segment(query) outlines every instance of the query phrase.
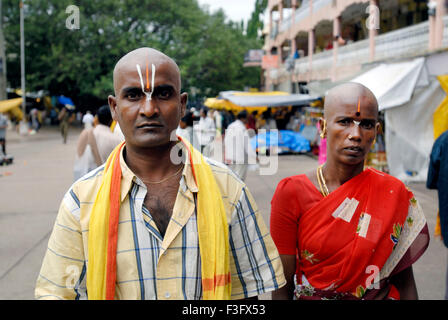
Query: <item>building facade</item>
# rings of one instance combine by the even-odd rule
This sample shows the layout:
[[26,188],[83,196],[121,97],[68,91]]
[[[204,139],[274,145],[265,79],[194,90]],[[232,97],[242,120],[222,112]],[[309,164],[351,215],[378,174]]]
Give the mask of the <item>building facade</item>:
[[269,0],[267,11],[269,15],[269,25],[265,30],[264,61],[269,62],[263,64],[265,91],[280,90],[299,93],[301,84],[317,81],[327,81],[336,82],[351,78],[362,70],[364,66],[383,61],[395,61],[428,54],[448,48],[448,0],[443,0]]

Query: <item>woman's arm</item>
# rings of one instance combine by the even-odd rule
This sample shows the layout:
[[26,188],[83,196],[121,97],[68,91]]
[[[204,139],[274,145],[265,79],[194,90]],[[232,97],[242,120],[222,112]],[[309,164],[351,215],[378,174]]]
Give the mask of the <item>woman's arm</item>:
[[292,300],[294,293],[294,276],[296,269],[296,255],[280,255],[281,261],[282,261],[283,269],[286,281],[286,285],[278,289],[272,293],[272,300]]
[[413,272],[412,265],[397,274],[391,277],[391,282],[398,290],[400,294],[400,300],[418,300],[418,295],[414,277]]

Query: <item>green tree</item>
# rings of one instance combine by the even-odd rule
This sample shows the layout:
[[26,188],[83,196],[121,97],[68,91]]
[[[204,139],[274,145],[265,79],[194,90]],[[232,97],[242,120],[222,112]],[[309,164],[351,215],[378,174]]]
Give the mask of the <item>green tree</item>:
[[258,33],[263,30],[264,26],[263,20],[261,18],[260,20],[260,15],[264,12],[267,6],[268,0],[256,0],[254,8],[254,10],[252,13],[250,20],[248,21],[247,30],[247,36],[250,38],[258,38]]
[[[259,82],[259,75],[242,67],[244,54],[247,50],[260,45],[254,39],[244,35],[240,25],[227,21],[222,11],[212,14],[203,11],[195,0],[77,0],[25,0],[26,78],[28,91],[47,90],[53,95],[63,94],[72,97],[76,104],[89,107],[107,102],[107,96],[113,93],[112,71],[119,58],[129,51],[142,46],[154,47],[174,58],[180,67],[183,81],[183,89],[187,91],[194,87],[201,96],[214,95],[223,90],[241,90],[246,86],[257,86]],[[5,19],[4,27],[8,60],[8,80],[12,87],[20,87],[20,50],[19,9],[17,0],[3,0],[3,8]],[[66,28],[66,20],[70,15],[64,10],[73,3],[80,9],[80,29],[70,30]]]

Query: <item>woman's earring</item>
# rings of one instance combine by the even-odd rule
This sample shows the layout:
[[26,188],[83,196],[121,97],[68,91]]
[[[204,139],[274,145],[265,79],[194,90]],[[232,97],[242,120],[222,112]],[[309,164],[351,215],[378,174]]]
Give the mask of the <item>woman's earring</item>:
[[325,138],[326,134],[326,120],[323,120],[323,127],[320,133],[320,137],[323,139]]

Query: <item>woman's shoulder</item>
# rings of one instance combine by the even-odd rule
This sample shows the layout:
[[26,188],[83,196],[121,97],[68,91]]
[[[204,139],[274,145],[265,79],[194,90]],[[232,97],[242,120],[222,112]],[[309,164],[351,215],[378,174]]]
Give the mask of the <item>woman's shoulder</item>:
[[289,192],[293,192],[294,194],[298,195],[298,191],[303,191],[310,190],[314,188],[314,186],[310,180],[307,173],[303,173],[305,174],[301,174],[287,177],[281,180],[277,186],[277,191]]
[[403,181],[391,175],[373,168],[369,168],[366,170],[369,170],[376,184],[380,185],[382,187],[388,186],[397,188],[408,189]]

